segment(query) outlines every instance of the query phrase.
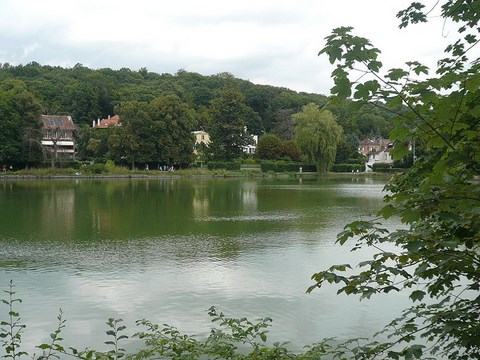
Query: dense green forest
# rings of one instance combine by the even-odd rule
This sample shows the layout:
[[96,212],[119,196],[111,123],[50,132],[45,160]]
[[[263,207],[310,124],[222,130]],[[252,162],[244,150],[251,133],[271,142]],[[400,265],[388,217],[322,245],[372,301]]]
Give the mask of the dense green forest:
[[[41,114],[70,114],[79,129],[77,133],[77,149],[79,159],[111,159],[116,162],[135,163],[157,162],[187,164],[193,160],[192,139],[186,133],[191,131],[203,129],[214,134],[212,148],[226,147],[221,142],[229,142],[224,129],[231,128],[233,132],[246,127],[248,133],[259,135],[273,134],[283,141],[294,139],[294,122],[291,116],[302,110],[303,106],[312,103],[331,111],[343,129],[343,138],[339,145],[340,157],[348,158],[362,138],[375,136],[387,138],[392,126],[389,113],[377,108],[350,109],[349,102],[331,102],[329,97],[319,94],[297,92],[284,88],[257,84],[237,78],[227,72],[208,76],[180,70],[175,74],[149,72],[145,67],[136,72],[126,68],[115,70],[107,68],[93,70],[78,63],[72,69],[33,63],[13,66],[5,63],[0,65],[0,131],[2,138],[0,153],[0,162],[36,165],[41,157],[39,146],[40,127],[33,120]],[[91,129],[92,120],[119,113],[125,128],[116,133],[100,134]],[[211,155],[215,160],[230,160],[239,155],[237,149]],[[165,152],[167,146],[173,149]],[[226,118],[226,113],[234,113]]]

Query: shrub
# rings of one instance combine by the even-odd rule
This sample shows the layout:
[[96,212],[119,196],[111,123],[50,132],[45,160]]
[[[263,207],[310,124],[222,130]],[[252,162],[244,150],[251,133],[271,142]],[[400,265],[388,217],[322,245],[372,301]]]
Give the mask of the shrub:
[[282,156],[287,158],[291,161],[297,162],[301,161],[301,153],[296,144],[293,140],[289,140],[282,142]]
[[250,158],[245,158],[247,159],[243,159],[242,162],[244,164],[253,165],[251,164],[255,164],[258,163],[254,160],[256,159]]
[[116,167],[115,163],[111,160],[107,160],[104,167],[106,171],[106,172],[110,173],[115,171]]
[[81,170],[83,171],[81,172],[85,174],[89,174],[96,175],[101,174],[107,171],[105,164],[99,163],[95,163],[93,164],[84,166]]
[[226,162],[225,165],[226,170],[240,170],[241,164],[238,162]]
[[277,158],[282,155],[282,141],[275,135],[271,134],[267,134],[260,137],[258,141],[256,155],[260,159],[266,159],[273,160]]
[[57,165],[63,168],[68,168],[79,169],[81,166],[81,162],[74,160],[70,160],[72,161],[60,162]]
[[358,157],[356,158],[351,158],[347,159],[347,164],[357,164],[365,166],[365,163],[366,161],[364,157]]

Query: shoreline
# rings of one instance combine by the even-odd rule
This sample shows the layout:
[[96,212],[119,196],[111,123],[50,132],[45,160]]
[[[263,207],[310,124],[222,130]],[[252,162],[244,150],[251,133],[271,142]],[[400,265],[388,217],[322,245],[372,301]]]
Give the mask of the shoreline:
[[23,179],[28,180],[83,179],[157,179],[176,179],[199,178],[203,179],[222,178],[309,178],[332,177],[349,177],[353,178],[364,177],[389,178],[393,174],[389,173],[367,172],[359,173],[351,173],[329,172],[324,174],[304,172],[300,173],[261,173],[257,172],[253,173],[215,173],[207,174],[203,173],[193,174],[172,173],[166,174],[113,174],[77,175],[63,174],[53,175],[17,174],[0,174],[0,180],[19,180]]

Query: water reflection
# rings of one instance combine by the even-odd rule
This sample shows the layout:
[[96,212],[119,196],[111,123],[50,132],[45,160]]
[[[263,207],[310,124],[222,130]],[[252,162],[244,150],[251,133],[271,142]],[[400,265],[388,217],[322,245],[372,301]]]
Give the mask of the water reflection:
[[131,327],[136,319],[145,317],[160,323],[170,323],[191,332],[207,334],[210,323],[204,311],[214,304],[233,316],[272,317],[276,320],[272,335],[275,340],[290,340],[297,348],[327,336],[357,336],[376,331],[398,306],[401,296],[388,301],[370,301],[361,305],[355,298],[337,297],[334,288],[306,296],[305,290],[310,284],[310,275],[334,263],[355,262],[370,250],[354,253],[334,245],[337,234],[346,222],[365,217],[381,206],[383,182],[357,177],[351,179],[262,179],[174,180],[168,179],[118,180],[5,181],[0,184],[0,285],[14,279],[20,297],[24,298],[23,318],[34,325],[24,339],[30,344],[40,343],[38,334],[43,333],[47,339],[54,326],[57,307],[63,307],[69,322],[65,335],[75,345],[103,346],[103,323],[107,317],[122,317]]

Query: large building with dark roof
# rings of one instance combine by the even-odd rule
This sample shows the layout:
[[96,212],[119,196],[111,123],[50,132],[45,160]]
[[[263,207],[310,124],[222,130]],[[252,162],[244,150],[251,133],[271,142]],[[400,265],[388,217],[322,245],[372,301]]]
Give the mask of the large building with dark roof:
[[48,153],[55,158],[75,158],[75,145],[74,134],[76,127],[71,116],[67,115],[42,115],[41,117],[43,134],[42,145],[46,151]]

